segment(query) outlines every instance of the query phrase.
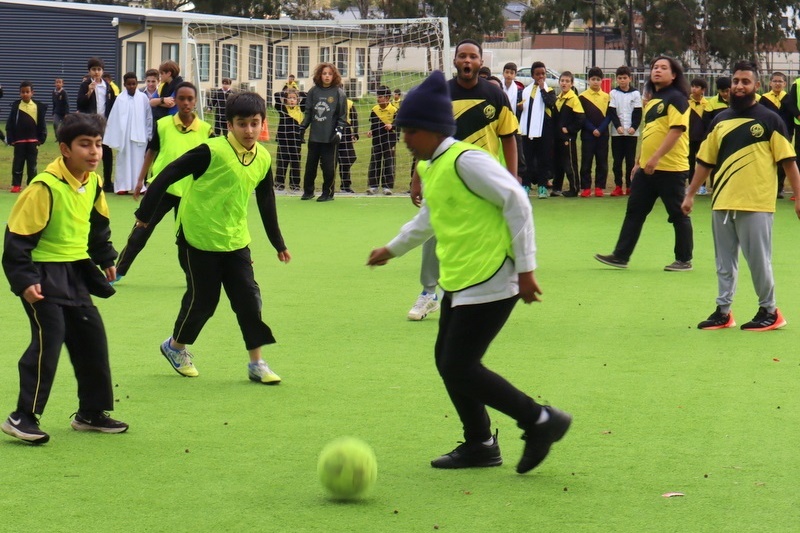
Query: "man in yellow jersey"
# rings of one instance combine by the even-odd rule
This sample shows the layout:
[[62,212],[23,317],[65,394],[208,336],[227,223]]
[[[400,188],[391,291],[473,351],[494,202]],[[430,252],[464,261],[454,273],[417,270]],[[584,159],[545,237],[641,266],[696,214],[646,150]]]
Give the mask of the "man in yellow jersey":
[[114,409],[114,403],[107,340],[102,318],[92,301],[91,295],[107,298],[115,292],[108,282],[114,279],[116,253],[110,240],[109,213],[102,187],[102,180],[95,172],[103,153],[102,136],[106,122],[100,115],[83,113],[66,115],[57,133],[61,156],[47,166],[45,172],[37,175],[19,197],[10,214],[6,229],[2,264],[12,292],[20,297],[30,323],[31,341],[18,363],[20,388],[16,409],[0,427],[4,433],[32,444],[43,444],[49,441],[49,435],[40,429],[38,417],[43,413],[50,395],[62,346],[68,349],[78,385],[78,410],[71,424],[75,430],[120,433],[129,429],[127,424],[110,418],[106,412]]
[[658,56],[650,63],[650,78],[645,87],[645,91],[650,97],[644,111],[644,126],[639,157],[634,169],[630,195],[625,216],[617,243],[613,253],[608,255],[595,254],[595,259],[609,266],[620,268],[626,268],[640,236],[645,221],[659,197],[664,204],[675,232],[674,261],[665,267],[666,271],[692,271],[693,232],[690,218],[681,209],[689,167],[688,154],[689,89],[680,65],[675,59],[665,56]]
[[[513,176],[517,176],[517,144],[516,137],[520,126],[503,90],[479,76],[479,70],[483,63],[481,45],[474,40],[466,39],[456,44],[454,62],[457,72],[457,76],[447,82],[457,129],[453,137],[484,149],[498,159],[502,157],[508,170]],[[436,291],[438,275],[438,263],[435,253],[435,240],[423,245],[420,280],[423,290],[407,314],[408,320],[419,321],[440,308]],[[413,203],[419,207],[422,197],[420,182],[416,173],[412,179],[411,198]]]
[[444,75],[436,70],[419,86],[408,93],[395,121],[403,130],[403,140],[419,163],[418,170],[425,187],[425,199],[419,212],[387,246],[372,250],[367,264],[371,266],[385,265],[391,258],[400,256],[436,236],[440,268],[440,284],[443,290],[442,311],[434,354],[437,368],[463,425],[464,444],[430,462],[434,468],[449,469],[499,466],[503,462],[496,435],[492,435],[487,406],[512,417],[524,432],[525,448],[517,469],[518,474],[528,472],[544,460],[552,444],[562,438],[571,424],[572,416],[553,407],[543,406],[483,365],[481,361],[489,345],[505,323],[519,298],[528,304],[538,300],[541,292],[534,275],[536,265],[532,209],[528,198],[513,176],[488,154],[452,137],[456,130]]
[[[718,287],[717,307],[708,319],[697,324],[699,329],[714,330],[736,326],[731,309],[737,283],[739,249],[747,262],[759,301],[758,311],[752,320],[742,325],[741,329],[749,331],[768,331],[783,327],[786,322],[776,305],[774,280],[772,268],[772,228],[776,203],[775,184],[777,178],[776,165],[781,164],[795,192],[800,191],[800,181],[795,152],[785,133],[785,124],[780,116],[756,104],[756,92],[759,86],[757,66],[749,61],[740,61],[733,69],[730,109],[719,114],[698,153],[696,171],[682,205],[683,210],[687,215],[692,211],[695,193],[715,168],[715,185],[712,197],[712,231],[714,240]],[[795,211],[800,218],[800,199],[795,199]]]

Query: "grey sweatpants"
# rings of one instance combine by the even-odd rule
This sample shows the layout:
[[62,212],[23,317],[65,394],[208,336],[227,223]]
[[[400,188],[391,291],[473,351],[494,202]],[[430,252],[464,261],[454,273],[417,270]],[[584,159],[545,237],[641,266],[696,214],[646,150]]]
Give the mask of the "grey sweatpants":
[[765,212],[732,211],[716,210],[712,212],[712,227],[715,249],[716,266],[718,281],[718,296],[716,302],[722,313],[729,313],[736,289],[738,274],[738,258],[740,248],[749,267],[755,291],[759,299],[759,306],[765,308],[772,314],[775,310],[774,280],[771,261],[772,251],[772,230],[774,214]]
[[436,237],[432,237],[422,245],[422,256],[420,274],[420,282],[424,290],[429,293],[434,292],[438,284],[439,272],[439,262],[435,250],[437,241]]

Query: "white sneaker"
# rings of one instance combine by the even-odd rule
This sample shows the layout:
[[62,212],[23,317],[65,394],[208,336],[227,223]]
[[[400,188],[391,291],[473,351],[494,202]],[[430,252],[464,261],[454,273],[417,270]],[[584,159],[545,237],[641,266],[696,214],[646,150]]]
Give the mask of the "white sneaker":
[[281,378],[277,374],[272,371],[265,361],[261,360],[256,363],[248,363],[248,376],[250,380],[266,384],[277,384],[281,382]]
[[378,189],[374,187],[371,187],[366,191],[367,195],[376,195],[378,191]]
[[388,188],[384,188],[383,190],[383,194],[389,196],[387,195],[392,195],[392,190]]
[[708,194],[707,189],[703,184],[699,189],[697,194],[700,195],[706,195]]
[[439,310],[440,307],[438,297],[436,293],[428,293],[423,291],[418,298],[413,306],[409,311],[407,316],[409,320],[420,321],[424,319],[428,314]]

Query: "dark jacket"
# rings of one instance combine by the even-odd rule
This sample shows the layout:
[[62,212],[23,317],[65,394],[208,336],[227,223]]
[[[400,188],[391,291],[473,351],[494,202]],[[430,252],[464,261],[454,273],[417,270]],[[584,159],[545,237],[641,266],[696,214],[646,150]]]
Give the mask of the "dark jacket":
[[37,115],[36,124],[33,126],[33,120],[25,113],[20,114],[19,109],[21,101],[19,98],[12,104],[6,126],[6,142],[10,145],[20,140],[29,139],[35,137],[39,144],[44,144],[46,140],[47,134],[46,122],[45,117],[48,106],[32,98],[32,102],[36,104],[37,108]]
[[[78,93],[76,107],[78,112],[97,114],[97,107],[96,92],[89,93],[89,86],[92,80],[87,77],[81,84]],[[105,108],[104,117],[108,118],[112,107],[116,97],[113,90],[107,83],[107,87],[105,99]]]

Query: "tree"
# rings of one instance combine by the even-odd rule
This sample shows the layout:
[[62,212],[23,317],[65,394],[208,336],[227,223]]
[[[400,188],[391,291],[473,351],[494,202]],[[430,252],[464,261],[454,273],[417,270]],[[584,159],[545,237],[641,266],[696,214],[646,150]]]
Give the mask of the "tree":
[[462,0],[455,2],[448,0],[431,0],[426,3],[426,13],[438,17],[448,17],[451,42],[456,43],[465,38],[471,38],[481,42],[484,35],[502,31],[504,27],[503,9],[507,3],[503,0]]

